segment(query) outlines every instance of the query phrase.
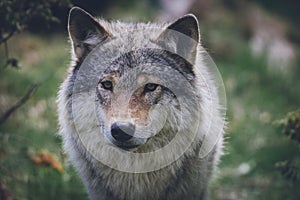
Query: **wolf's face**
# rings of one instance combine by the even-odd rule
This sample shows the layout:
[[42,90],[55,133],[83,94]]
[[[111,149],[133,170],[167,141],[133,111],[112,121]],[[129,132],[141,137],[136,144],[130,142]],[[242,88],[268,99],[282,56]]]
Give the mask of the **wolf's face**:
[[[128,149],[138,147],[144,144],[163,130],[171,117],[170,114],[172,108],[172,118],[178,118],[181,111],[176,95],[173,88],[180,89],[184,85],[177,78],[179,71],[183,73],[183,69],[187,69],[191,67],[189,63],[178,57],[165,51],[157,49],[140,49],[140,50],[129,52],[121,56],[109,65],[100,76],[96,89],[98,105],[97,113],[101,113],[99,119],[103,133],[108,141],[121,148]],[[190,81],[193,81],[193,71],[185,71],[186,75],[189,75]],[[168,74],[160,73],[168,69]],[[172,73],[173,72],[177,67],[178,73]],[[179,119],[176,119],[178,125]],[[170,127],[168,127],[170,133]]]
[[[96,95],[95,108],[99,127],[107,143],[128,150],[133,150],[145,148],[160,148],[171,141],[181,126],[181,118],[187,116],[190,120],[198,110],[195,97],[195,74],[192,66],[195,61],[197,44],[199,37],[197,20],[192,16],[187,16],[166,27],[151,27],[147,29],[147,25],[133,26],[123,32],[122,26],[114,27],[103,21],[101,24],[91,16],[80,9],[76,9],[70,14],[69,25],[69,32],[73,47],[76,64],[72,71],[74,79],[82,79],[82,83],[95,77],[96,83],[91,84]],[[79,78],[77,74],[83,71],[79,72],[83,65],[89,65],[91,69]],[[185,100],[183,109],[180,98]],[[170,30],[179,34],[171,35]],[[184,37],[189,38],[184,41]],[[186,119],[187,126],[189,125]]]
[[151,124],[153,121],[159,121],[163,120],[163,114],[155,116],[155,106],[160,105],[164,105],[164,101],[166,101],[166,95],[170,96],[168,92],[160,85],[158,80],[153,79],[145,74],[138,75],[137,80],[132,82],[130,85],[131,91],[123,81],[128,78],[128,74],[121,74],[119,69],[118,71],[112,71],[107,73],[102,77],[100,79],[96,90],[99,103],[102,109],[98,111],[104,114],[102,121],[105,120],[105,126],[102,126],[105,137],[111,142],[121,148],[132,148],[143,144],[159,130],[150,130]]

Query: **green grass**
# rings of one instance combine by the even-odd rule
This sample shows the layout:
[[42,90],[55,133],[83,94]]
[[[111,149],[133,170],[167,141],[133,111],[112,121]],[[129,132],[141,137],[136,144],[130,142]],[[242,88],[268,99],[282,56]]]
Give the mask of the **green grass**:
[[[3,100],[1,107],[2,112],[22,96],[23,96],[32,83],[36,83],[40,84],[37,91],[31,99],[11,116],[0,128],[0,149],[2,153],[0,160],[0,180],[17,199],[88,199],[83,186],[74,169],[70,165],[62,152],[60,139],[57,135],[58,126],[57,128],[56,105],[55,100],[59,85],[66,74],[69,61],[69,54],[68,45],[66,37],[58,36],[53,36],[45,38],[25,34],[12,39],[9,44],[11,56],[15,56],[21,60],[21,68],[17,69],[9,68],[1,69],[0,78],[0,87]],[[41,150],[47,150],[59,160],[64,166],[64,172],[60,173],[51,166],[37,165],[30,159]]]
[[300,104],[300,93],[298,92],[300,87],[300,81],[296,74],[283,75],[274,69],[274,71],[267,69],[267,65],[264,58],[255,58],[247,48],[241,48],[231,61],[231,62],[225,61],[218,66],[223,76],[226,89],[228,105],[228,119],[229,125],[227,133],[227,143],[225,147],[226,153],[221,162],[219,176],[213,183],[212,194],[213,199],[226,199],[230,198],[237,199],[298,199],[300,195],[297,184],[283,177],[275,167],[276,163],[293,157],[299,153],[299,145],[288,139],[273,123],[276,120],[284,117],[285,113],[299,108]]
[[[0,181],[5,184],[11,193],[19,199],[88,199],[82,184],[75,171],[70,165],[62,151],[60,139],[57,135],[57,123],[55,99],[59,85],[66,74],[69,58],[69,45],[65,36],[53,36],[45,38],[26,34],[15,37],[9,44],[12,55],[20,58],[22,67],[18,70],[10,68],[0,69],[0,111],[2,112],[22,96],[32,83],[37,83],[41,84],[34,96],[23,106],[12,115],[0,128]],[[265,58],[254,58],[247,47],[240,45],[230,58],[220,60],[216,62],[223,77],[226,89],[228,106],[228,125],[225,148],[226,152],[220,163],[219,174],[212,184],[212,191],[211,195],[213,199],[298,199],[300,195],[297,185],[284,177],[280,173],[275,167],[276,163],[293,156],[299,151],[299,147],[282,134],[273,124],[274,120],[282,118],[288,112],[300,107],[300,81],[297,76],[297,72],[285,75],[267,69]],[[59,172],[50,166],[37,165],[30,159],[41,150],[47,150],[63,164],[64,172]],[[0,52],[0,64],[3,64],[3,52]]]

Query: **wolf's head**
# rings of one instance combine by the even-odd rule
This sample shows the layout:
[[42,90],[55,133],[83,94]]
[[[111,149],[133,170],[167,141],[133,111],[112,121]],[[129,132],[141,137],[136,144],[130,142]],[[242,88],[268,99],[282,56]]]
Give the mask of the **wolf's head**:
[[[120,171],[135,173],[142,173],[157,170],[172,164],[181,166],[184,157],[198,155],[204,158],[213,150],[223,132],[225,112],[219,113],[226,105],[224,89],[222,82],[215,65],[207,65],[207,57],[199,42],[200,38],[198,23],[194,15],[187,15],[171,23],[133,23],[111,22],[95,18],[79,8],[73,8],[70,13],[68,27],[72,49],[72,59],[73,63],[68,77],[61,86],[58,97],[58,113],[61,133],[65,149],[71,156],[77,167],[82,168],[78,159],[80,154],[98,167],[104,165]],[[222,95],[222,105],[219,100],[219,93]]]
[[[200,113],[199,106],[200,98],[197,93],[195,78],[194,64],[197,58],[197,50],[199,39],[199,31],[197,19],[192,15],[187,15],[170,24],[125,24],[118,22],[109,23],[103,20],[98,20],[79,8],[73,8],[70,13],[69,22],[69,32],[73,50],[73,61],[75,61],[71,76],[73,99],[75,93],[80,95],[80,100],[73,100],[73,105],[84,119],[77,120],[82,131],[91,127],[91,115],[96,114],[98,128],[108,144],[112,144],[123,149],[144,152],[161,148],[170,142],[181,128],[192,129],[195,123],[193,118]],[[88,106],[84,109],[78,107],[84,107],[84,103],[88,104],[88,98],[94,98],[94,106]],[[79,105],[74,106],[76,101]],[[87,94],[85,99],[83,94]]]

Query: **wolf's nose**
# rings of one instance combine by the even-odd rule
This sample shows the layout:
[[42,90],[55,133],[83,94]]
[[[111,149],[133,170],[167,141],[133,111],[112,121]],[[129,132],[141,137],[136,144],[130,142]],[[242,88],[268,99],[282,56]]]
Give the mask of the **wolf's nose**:
[[111,127],[111,134],[114,139],[120,142],[125,142],[132,138],[135,131],[135,126],[132,124],[128,122],[115,122],[117,123],[113,123]]

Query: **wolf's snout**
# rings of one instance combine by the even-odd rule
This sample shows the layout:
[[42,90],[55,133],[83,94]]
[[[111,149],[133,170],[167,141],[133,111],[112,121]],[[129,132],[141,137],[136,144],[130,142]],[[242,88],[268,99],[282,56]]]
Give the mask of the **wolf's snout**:
[[112,124],[111,129],[111,134],[114,139],[120,142],[125,142],[131,139],[132,138],[135,131],[135,127],[132,123],[126,122],[116,122]]

